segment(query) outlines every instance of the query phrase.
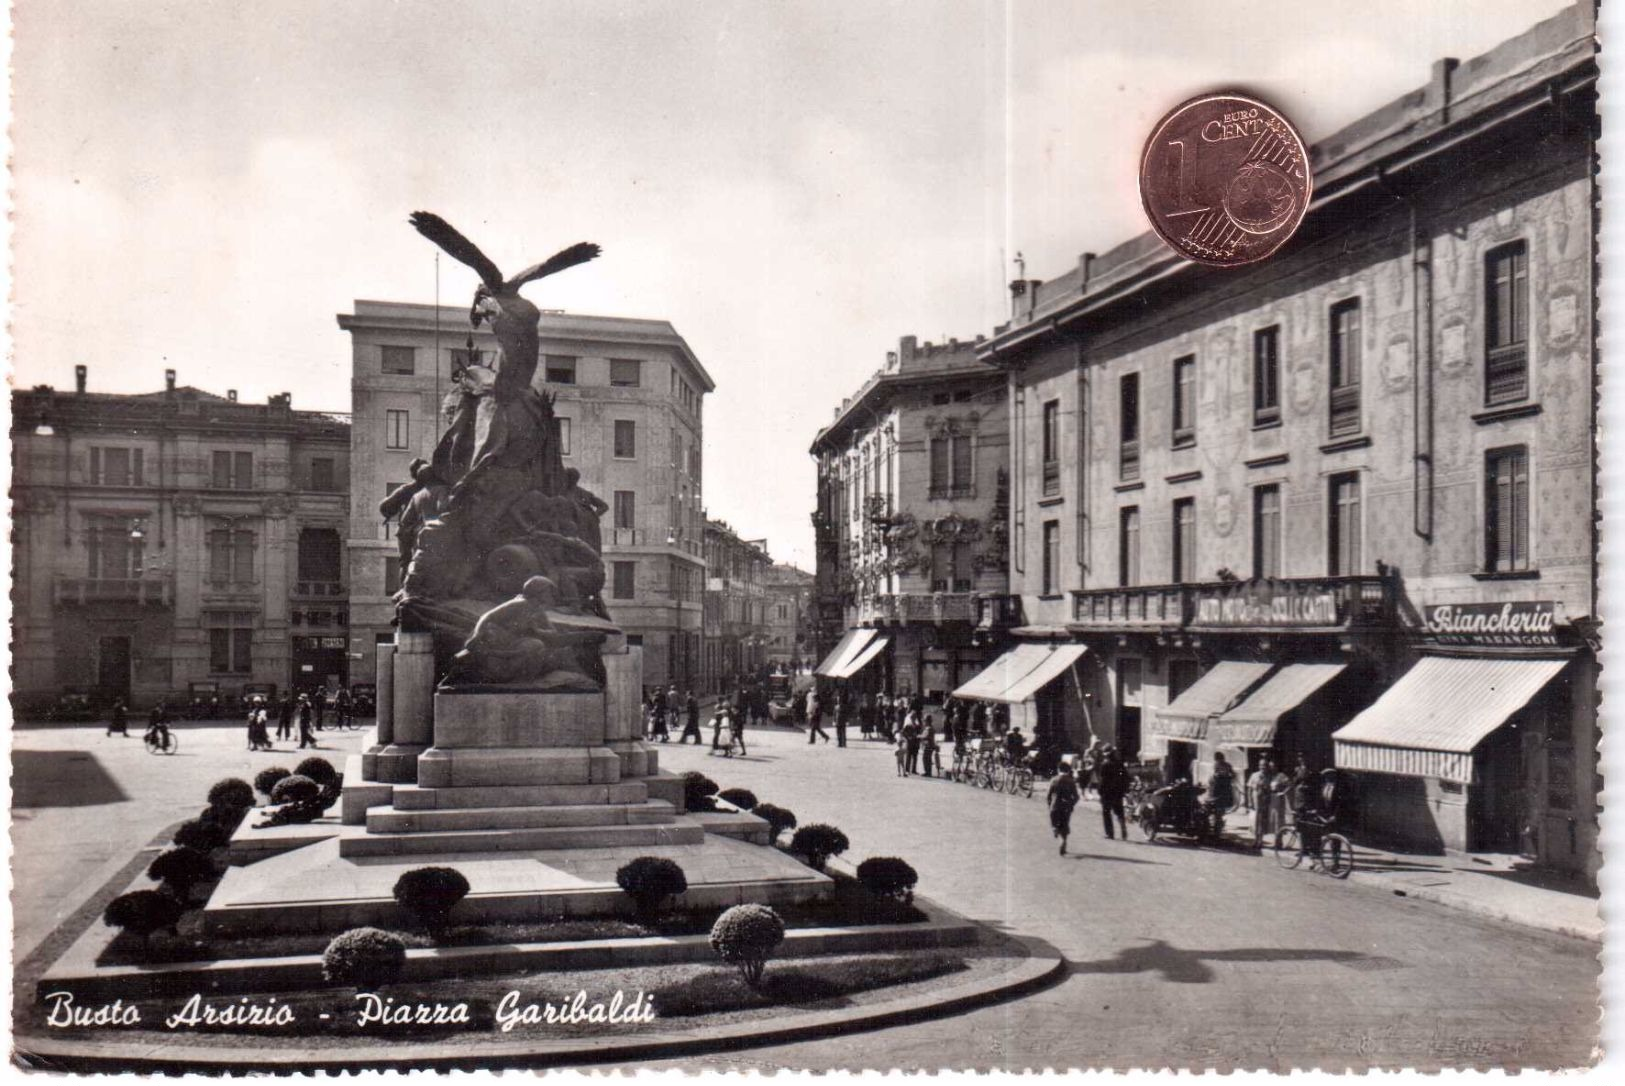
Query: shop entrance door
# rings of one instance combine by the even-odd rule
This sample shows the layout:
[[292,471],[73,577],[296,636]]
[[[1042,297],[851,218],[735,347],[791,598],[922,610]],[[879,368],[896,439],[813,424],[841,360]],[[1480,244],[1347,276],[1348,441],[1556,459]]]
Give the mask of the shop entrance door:
[[127,636],[104,636],[99,638],[97,662],[97,683],[98,693],[104,700],[123,699],[128,703],[130,692],[131,639]]
[[1167,746],[1168,750],[1164,768],[1164,779],[1169,782],[1191,778],[1196,752],[1196,744],[1183,741],[1169,740]]
[[1120,755],[1126,762],[1138,759],[1141,742],[1141,700],[1142,660],[1134,657],[1119,657],[1116,662],[1117,682],[1116,744]]
[[1528,800],[1524,761],[1522,717],[1515,717],[1483,741],[1475,757],[1477,780],[1469,805],[1471,837],[1469,850],[1486,852],[1517,852],[1522,850],[1523,828],[1528,819]]

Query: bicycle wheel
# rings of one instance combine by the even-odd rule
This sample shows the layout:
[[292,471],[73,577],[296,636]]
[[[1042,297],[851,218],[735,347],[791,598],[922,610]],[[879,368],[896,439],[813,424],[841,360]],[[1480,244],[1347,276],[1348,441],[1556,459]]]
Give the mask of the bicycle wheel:
[[1302,862],[1304,857],[1300,850],[1300,838],[1297,828],[1289,824],[1278,831],[1274,840],[1274,855],[1279,866],[1289,870],[1297,868]]
[[1349,841],[1340,834],[1330,833],[1323,838],[1320,849],[1320,859],[1322,870],[1330,877],[1342,879],[1347,878],[1352,871],[1354,864],[1354,851]]
[[166,737],[163,746],[163,753],[167,755],[174,755],[178,750],[178,740],[173,733],[169,733]]
[[145,748],[149,754],[158,754],[161,748],[159,741],[155,736],[151,735],[144,736],[144,744]]
[[1006,769],[1003,765],[995,764],[990,771],[990,789],[996,791],[1004,791],[1006,783]]
[[1031,798],[1034,792],[1035,776],[1032,770],[1024,768],[1017,773],[1017,786],[1015,790],[1021,792],[1025,798]]

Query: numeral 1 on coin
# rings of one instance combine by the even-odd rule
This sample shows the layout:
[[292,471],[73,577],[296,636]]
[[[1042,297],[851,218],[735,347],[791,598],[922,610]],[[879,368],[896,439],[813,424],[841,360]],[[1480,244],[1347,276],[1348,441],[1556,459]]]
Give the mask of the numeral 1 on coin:
[[1166,141],[1168,146],[1179,149],[1174,167],[1177,182],[1178,204],[1181,209],[1165,211],[1165,216],[1173,217],[1204,212],[1211,209],[1207,206],[1195,206],[1196,200],[1188,193],[1185,165],[1186,142],[1182,139]]

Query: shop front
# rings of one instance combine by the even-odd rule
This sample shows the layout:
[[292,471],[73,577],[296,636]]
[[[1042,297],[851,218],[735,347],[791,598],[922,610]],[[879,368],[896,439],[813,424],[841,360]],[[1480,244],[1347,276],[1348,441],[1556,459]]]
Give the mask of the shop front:
[[952,697],[1006,706],[1011,728],[1019,728],[1032,738],[1035,747],[1060,755],[1075,745],[1070,738],[1068,704],[1073,703],[1084,713],[1081,688],[1075,677],[1067,679],[1087,650],[1076,643],[1019,643],[999,656],[973,678],[953,690]]

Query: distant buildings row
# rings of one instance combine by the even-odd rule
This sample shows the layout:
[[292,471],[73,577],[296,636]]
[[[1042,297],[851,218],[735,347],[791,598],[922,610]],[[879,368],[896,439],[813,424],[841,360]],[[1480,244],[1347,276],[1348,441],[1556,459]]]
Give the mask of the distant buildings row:
[[[372,682],[377,644],[392,637],[393,595],[401,577],[393,524],[380,520],[377,504],[437,442],[454,369],[496,351],[488,332],[469,336],[465,310],[360,300],[338,322],[352,336],[352,414],[294,410],[288,393],[254,405],[179,384],[170,369],[162,391],[132,396],[91,392],[87,367],[79,366],[74,392],[42,387],[13,393],[14,609],[12,683],[19,710],[39,712],[68,691],[136,703]],[[767,664],[797,662],[810,651],[809,574],[772,563],[762,541],[747,543],[702,508],[702,404],[714,383],[681,337],[665,322],[549,313],[543,317],[543,385],[555,396],[565,460],[610,507],[603,524],[607,606],[644,652],[646,683],[715,692]]]
[[1264,264],[1220,271],[1189,264],[1149,234],[1080,261],[1054,280],[1013,282],[1011,320],[974,341],[920,346],[908,337],[814,440],[820,675],[852,686],[993,701],[1052,752],[1107,741],[1173,775],[1205,779],[1219,752],[1243,770],[1267,757],[1345,769],[1360,786],[1359,827],[1368,836],[1413,845],[1527,854],[1548,865],[1593,874],[1597,863],[1597,480],[1595,466],[1595,43],[1591,8],[1581,3],[1470,62],[1439,61],[1428,84],[1313,147],[1316,198],[1296,239]]

